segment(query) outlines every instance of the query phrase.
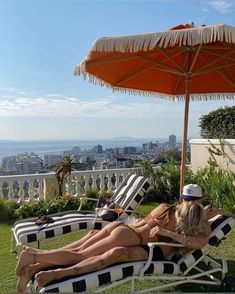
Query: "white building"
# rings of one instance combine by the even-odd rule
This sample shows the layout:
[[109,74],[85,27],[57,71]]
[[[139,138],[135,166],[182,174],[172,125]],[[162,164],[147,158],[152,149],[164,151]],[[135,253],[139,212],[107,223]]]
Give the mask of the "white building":
[[99,164],[107,160],[107,155],[105,154],[96,154],[94,155],[94,159],[97,165],[98,164]]
[[15,156],[11,156],[3,158],[3,164],[2,166],[8,171],[13,174],[29,174],[36,173],[42,169],[43,165],[43,160],[37,155],[33,153],[23,153],[25,154],[20,154]]

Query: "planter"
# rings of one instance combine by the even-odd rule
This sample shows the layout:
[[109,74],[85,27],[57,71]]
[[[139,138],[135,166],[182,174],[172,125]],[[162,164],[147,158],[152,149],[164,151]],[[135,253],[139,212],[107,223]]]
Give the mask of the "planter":
[[[221,144],[219,140],[217,139],[192,139],[188,142],[190,143],[191,151],[191,168],[193,172],[195,172],[199,169],[203,169],[208,163],[209,158],[210,154],[208,150],[212,143],[217,149],[221,150]],[[228,169],[234,172],[235,172],[235,139],[224,139],[223,142],[224,150],[224,154],[222,155],[214,155],[216,160],[220,167],[224,169]]]

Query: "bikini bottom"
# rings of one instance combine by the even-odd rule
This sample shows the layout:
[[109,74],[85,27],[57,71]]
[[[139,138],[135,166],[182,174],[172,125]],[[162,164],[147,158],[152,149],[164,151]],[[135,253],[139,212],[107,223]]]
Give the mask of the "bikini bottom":
[[[161,261],[165,260],[163,252],[160,246],[154,246],[153,250],[153,254],[152,261]],[[148,245],[140,245],[149,255],[150,247]]]
[[135,228],[132,226],[128,224],[126,224],[122,222],[120,222],[117,226],[117,227],[121,225],[122,225],[128,228],[133,232],[135,233],[139,240],[141,246],[142,243],[143,245],[143,238],[140,231],[136,228]]
[[[150,249],[148,245],[140,245],[143,244],[143,239],[141,233],[138,229],[133,227],[133,226],[126,224],[122,222],[119,222],[116,227],[120,226],[121,225],[125,226],[134,232],[139,239],[140,243],[139,247],[140,246],[149,254]],[[155,261],[160,261],[165,260],[163,252],[160,246],[155,246],[153,249],[153,255],[152,260]]]

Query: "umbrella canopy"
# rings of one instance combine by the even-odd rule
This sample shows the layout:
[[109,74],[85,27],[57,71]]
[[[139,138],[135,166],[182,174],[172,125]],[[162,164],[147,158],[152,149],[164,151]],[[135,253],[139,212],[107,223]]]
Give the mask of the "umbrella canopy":
[[161,97],[168,99],[181,99],[185,100],[185,105],[182,150],[180,186],[180,192],[184,186],[186,154],[189,100],[227,99],[235,99],[235,28],[224,25],[217,25],[196,27],[187,24],[178,26],[166,31],[129,36],[113,37],[102,38],[95,41],[87,56],[82,63],[75,68],[75,75],[82,75],[90,81],[99,85],[109,87],[115,91],[120,91],[134,94]]

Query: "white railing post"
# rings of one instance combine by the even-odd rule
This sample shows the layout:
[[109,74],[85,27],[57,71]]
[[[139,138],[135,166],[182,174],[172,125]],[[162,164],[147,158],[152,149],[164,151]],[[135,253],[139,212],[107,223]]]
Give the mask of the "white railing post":
[[21,179],[22,180],[18,180],[18,191],[19,201],[23,203],[23,201],[24,203],[26,199],[25,198],[23,186],[24,181]]
[[3,187],[3,181],[0,181],[0,198],[4,198]]
[[107,179],[107,187],[109,192],[112,191],[111,177],[111,175],[106,175]]
[[[46,198],[47,196],[47,192],[45,195],[44,190],[45,192],[44,187],[45,184],[44,179],[41,178],[37,179],[37,187],[34,187],[34,196],[36,191],[37,197],[40,200],[44,200],[48,199]],[[51,192],[49,191],[48,191],[49,193]]]
[[17,198],[15,192],[14,188],[13,187],[13,181],[14,180],[8,182],[8,198],[11,199],[15,200]]
[[31,201],[36,200],[34,196],[34,192],[33,185],[34,181],[31,179],[29,179],[28,182],[28,190],[29,198]]
[[[58,184],[56,179],[55,176],[54,177],[46,178],[43,180],[43,184],[41,181],[41,185],[39,183],[39,198],[45,200],[56,198],[58,195]],[[40,189],[40,186],[42,186],[44,187],[44,193],[41,193],[42,189]]]

